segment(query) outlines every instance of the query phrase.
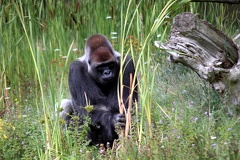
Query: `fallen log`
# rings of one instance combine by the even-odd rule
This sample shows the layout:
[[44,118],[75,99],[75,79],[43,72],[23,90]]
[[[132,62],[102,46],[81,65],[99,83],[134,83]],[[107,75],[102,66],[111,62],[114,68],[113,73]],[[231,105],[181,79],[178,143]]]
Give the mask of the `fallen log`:
[[239,48],[236,43],[223,33],[207,22],[203,20],[198,19],[194,14],[190,13],[185,13],[178,15],[174,18],[172,27],[169,39],[167,43],[163,44],[159,42],[155,42],[155,45],[160,48],[165,50],[169,55],[168,60],[177,63],[181,63],[186,66],[190,68],[197,73],[200,77],[209,82],[216,91],[222,100],[231,104],[236,105],[240,104],[240,60],[239,58],[240,52]]

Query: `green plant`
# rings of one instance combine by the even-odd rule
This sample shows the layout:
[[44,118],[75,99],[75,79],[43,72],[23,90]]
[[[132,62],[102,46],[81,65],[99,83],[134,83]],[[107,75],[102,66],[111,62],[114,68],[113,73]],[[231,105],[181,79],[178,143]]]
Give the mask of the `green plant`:
[[[0,31],[1,35],[0,44],[0,138],[0,159],[197,159],[239,159],[240,120],[237,114],[231,110],[226,111],[226,107],[219,99],[208,84],[202,81],[195,73],[180,65],[165,63],[166,55],[153,46],[155,40],[163,42],[167,39],[171,26],[172,19],[175,15],[184,11],[192,11],[231,35],[235,33],[239,22],[236,17],[237,12],[227,15],[227,11],[222,4],[210,4],[213,12],[208,13],[209,4],[191,3],[184,1],[165,0],[159,1],[95,1],[76,0],[72,1],[36,1],[19,0],[15,1],[0,1]],[[58,118],[60,100],[69,97],[67,79],[69,63],[82,55],[84,51],[85,38],[95,33],[102,33],[108,37],[116,50],[120,51],[122,55],[131,55],[135,63],[139,84],[140,101],[134,111],[129,136],[122,137],[116,143],[117,149],[102,151],[100,146],[89,146],[86,140],[86,133],[88,129],[89,119],[84,125],[81,131],[74,127],[68,130],[62,128],[63,122]],[[233,20],[232,22],[224,16],[230,16]]]

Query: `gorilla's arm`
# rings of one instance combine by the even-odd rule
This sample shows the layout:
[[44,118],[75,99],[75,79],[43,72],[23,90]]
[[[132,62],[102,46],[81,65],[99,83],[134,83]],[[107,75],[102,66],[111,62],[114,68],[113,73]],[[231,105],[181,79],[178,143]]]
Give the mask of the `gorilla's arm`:
[[[68,80],[69,88],[72,99],[73,106],[85,106],[86,104],[84,97],[84,95],[83,91],[86,89],[87,89],[87,85],[82,83],[86,83],[83,79],[84,75],[83,74],[86,69],[86,68],[82,62],[78,61],[75,61],[71,63],[70,68]],[[86,88],[84,88],[85,86]]]
[[[125,127],[126,120],[125,119],[125,115],[117,113],[114,113],[105,106],[100,105],[96,105],[94,110],[90,112],[92,123],[97,126],[95,126],[95,130],[92,130],[92,137],[88,137],[93,140],[94,134],[101,132],[101,135],[105,135],[102,137],[104,143],[111,142],[118,137],[117,133],[115,131],[116,127]],[[95,132],[97,133],[94,133]]]
[[96,85],[94,81],[90,76],[88,73],[87,66],[88,65],[84,62],[79,61],[75,61],[71,63],[70,68],[69,77],[68,79],[69,83],[69,87],[73,103],[74,108],[78,107],[78,108],[87,106],[88,105],[98,104],[97,101],[104,101],[105,99],[100,90]]

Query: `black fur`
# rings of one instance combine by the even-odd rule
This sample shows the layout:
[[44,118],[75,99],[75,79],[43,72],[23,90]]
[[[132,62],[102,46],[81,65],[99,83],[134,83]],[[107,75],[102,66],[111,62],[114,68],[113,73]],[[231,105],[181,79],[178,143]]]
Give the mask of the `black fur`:
[[[116,63],[116,74],[113,80],[107,84],[108,85],[99,83],[89,74],[87,62],[85,61],[78,60],[71,63],[70,67],[69,80],[69,87],[72,99],[72,106],[73,114],[80,117],[80,123],[83,123],[84,116],[89,115],[92,122],[91,129],[88,134],[88,138],[92,144],[97,144],[102,143],[106,145],[108,141],[112,147],[114,139],[116,139],[119,137],[115,131],[115,125],[125,126],[125,115],[119,114],[118,91],[118,79],[120,63],[119,65],[117,60]],[[127,109],[128,106],[128,99],[130,92],[129,88],[130,84],[130,73],[134,76],[135,72],[134,65],[131,57],[127,57],[124,63],[123,67],[124,71],[123,82],[124,87],[123,96],[123,101]],[[84,107],[88,105],[93,105],[94,108],[89,114]],[[133,100],[138,100],[137,87],[133,95]]]

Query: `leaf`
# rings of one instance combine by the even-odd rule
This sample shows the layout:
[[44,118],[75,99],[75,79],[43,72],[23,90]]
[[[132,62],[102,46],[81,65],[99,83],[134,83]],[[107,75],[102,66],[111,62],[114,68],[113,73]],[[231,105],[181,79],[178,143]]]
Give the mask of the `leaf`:
[[90,112],[94,109],[93,105],[88,105],[84,108],[88,111],[86,112]]

